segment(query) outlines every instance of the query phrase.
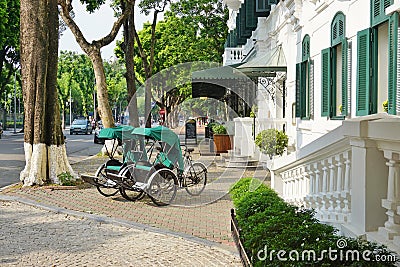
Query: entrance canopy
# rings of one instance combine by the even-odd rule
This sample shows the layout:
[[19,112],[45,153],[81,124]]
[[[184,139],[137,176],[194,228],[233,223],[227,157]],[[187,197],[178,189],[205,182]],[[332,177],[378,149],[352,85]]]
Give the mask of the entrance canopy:
[[248,61],[236,67],[236,69],[250,77],[268,77],[275,76],[275,72],[286,72],[287,68],[287,65],[284,53],[281,44],[275,48],[270,50],[264,54],[259,56],[255,56]]

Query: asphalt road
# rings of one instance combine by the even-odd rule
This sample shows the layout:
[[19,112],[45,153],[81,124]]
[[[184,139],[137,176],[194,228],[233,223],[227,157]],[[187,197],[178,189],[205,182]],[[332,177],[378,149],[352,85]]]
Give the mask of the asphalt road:
[[[23,134],[18,134],[6,133],[0,140],[0,188],[11,184],[19,182],[19,174],[25,166],[25,161],[23,143]],[[72,135],[66,134],[67,140],[66,144],[68,157],[71,164],[96,154],[101,151],[102,145],[94,144],[93,141],[93,135]]]

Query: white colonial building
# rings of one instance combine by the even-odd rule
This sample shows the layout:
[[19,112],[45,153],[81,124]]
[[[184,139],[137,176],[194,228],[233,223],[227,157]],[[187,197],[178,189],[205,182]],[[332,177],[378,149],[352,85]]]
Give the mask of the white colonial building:
[[[288,153],[269,162],[272,186],[288,202],[316,209],[319,220],[335,225],[344,235],[360,236],[383,243],[400,253],[400,73],[399,22],[400,0],[288,0],[284,1],[258,0],[225,0],[230,12],[228,24],[230,30],[224,55],[224,66],[232,65],[257,82],[257,115],[256,132],[271,127],[283,129],[290,137]],[[244,132],[250,132],[254,121],[249,118],[236,118],[235,152],[242,156],[258,156],[252,138],[243,138]]]

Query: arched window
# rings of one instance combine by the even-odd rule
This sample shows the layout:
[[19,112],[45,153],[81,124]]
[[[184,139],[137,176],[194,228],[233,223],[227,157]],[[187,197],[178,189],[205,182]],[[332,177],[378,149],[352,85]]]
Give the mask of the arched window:
[[370,4],[371,8],[371,27],[357,33],[357,84],[356,93],[357,97],[356,106],[356,115],[361,116],[381,112],[387,112],[394,115],[400,114],[400,86],[397,79],[398,73],[397,67],[400,63],[398,54],[399,38],[399,15],[396,11],[391,15],[386,15],[385,9],[393,4],[394,0],[371,0]]
[[348,79],[350,78],[348,64],[348,52],[349,54],[348,43],[345,34],[346,34],[345,27],[345,16],[342,12],[338,12],[334,17],[331,24],[331,47],[322,50],[321,55],[322,61],[321,66],[322,66],[321,109],[321,116],[325,116],[338,119],[343,119],[348,115],[349,107],[348,92],[350,83]]
[[302,42],[302,61],[296,65],[296,117],[299,117],[303,119],[309,119],[313,117],[313,66],[312,61],[310,57],[310,35],[305,35]]

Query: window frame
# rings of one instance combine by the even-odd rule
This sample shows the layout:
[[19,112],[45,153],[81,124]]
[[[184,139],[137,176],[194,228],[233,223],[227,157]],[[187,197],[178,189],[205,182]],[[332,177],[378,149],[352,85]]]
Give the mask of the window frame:
[[[348,42],[346,36],[346,19],[344,13],[340,11],[334,15],[331,24],[331,46],[321,51],[322,82],[321,89],[321,117],[327,117],[333,120],[344,120],[348,115],[348,86],[347,82],[348,78],[347,69],[349,64],[347,55],[348,51]],[[342,53],[341,57],[342,63],[340,74],[338,73],[337,66],[337,50],[340,45]],[[338,90],[341,90],[341,100],[342,110],[341,114],[337,114],[337,94]],[[341,84],[337,85],[337,79],[338,75],[342,75]]]
[[302,61],[296,64],[296,117],[297,117],[303,120],[310,120],[312,116],[311,106],[312,106],[311,102],[313,101],[311,94],[311,70],[312,61],[310,55],[310,37],[307,33],[303,38],[302,45]]

